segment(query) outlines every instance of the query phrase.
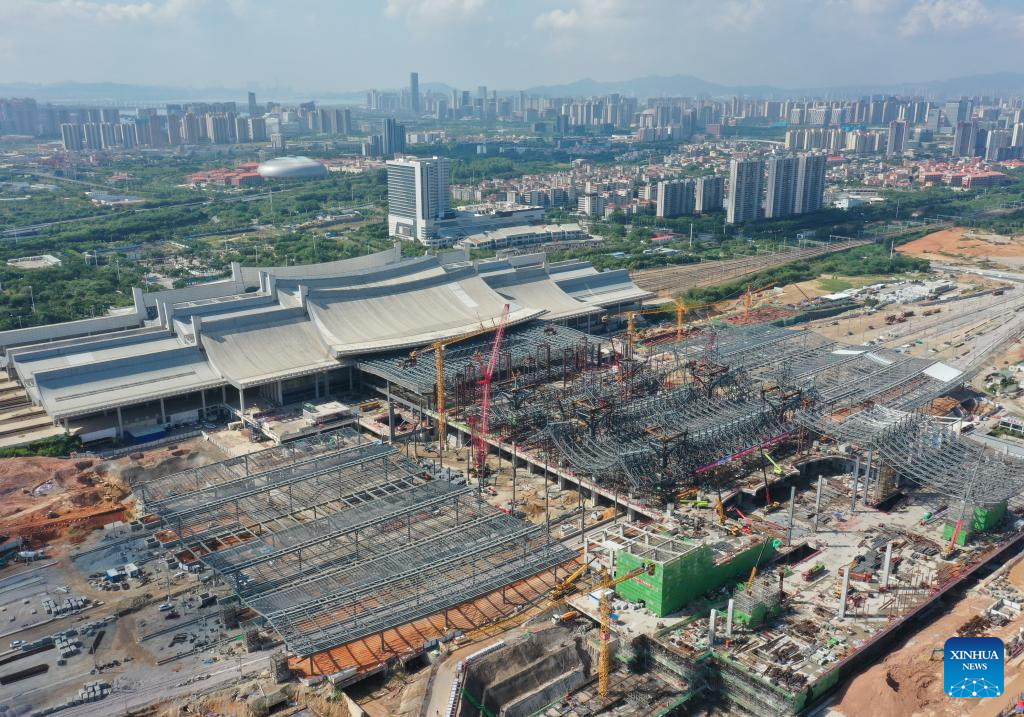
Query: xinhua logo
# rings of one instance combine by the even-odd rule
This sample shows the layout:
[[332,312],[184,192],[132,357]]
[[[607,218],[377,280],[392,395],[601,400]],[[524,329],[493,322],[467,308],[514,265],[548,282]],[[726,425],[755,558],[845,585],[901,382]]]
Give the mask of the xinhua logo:
[[946,640],[944,648],[944,690],[948,696],[957,697],[977,698],[1003,695],[1004,690],[1004,661],[1005,653],[1003,640],[992,637],[980,637],[962,638],[957,637]]

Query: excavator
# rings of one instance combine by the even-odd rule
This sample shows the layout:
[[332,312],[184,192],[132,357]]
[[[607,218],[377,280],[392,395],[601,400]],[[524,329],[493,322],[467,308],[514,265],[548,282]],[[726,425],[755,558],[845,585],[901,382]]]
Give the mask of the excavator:
[[608,697],[611,663],[610,641],[612,605],[611,601],[612,589],[617,585],[645,574],[651,576],[655,574],[655,563],[649,563],[638,567],[616,578],[606,578],[600,587],[603,591],[600,600],[600,616],[601,620],[600,647],[598,671],[599,679],[598,691],[601,698]]

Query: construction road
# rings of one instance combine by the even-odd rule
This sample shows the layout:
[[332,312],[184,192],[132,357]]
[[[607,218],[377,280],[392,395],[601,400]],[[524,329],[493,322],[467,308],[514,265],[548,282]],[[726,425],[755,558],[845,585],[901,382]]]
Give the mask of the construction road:
[[636,271],[631,273],[631,277],[637,285],[646,290],[669,296],[691,289],[719,285],[765,270],[797,261],[809,259],[872,243],[867,239],[836,242],[802,249],[794,248],[742,258],[707,262]]

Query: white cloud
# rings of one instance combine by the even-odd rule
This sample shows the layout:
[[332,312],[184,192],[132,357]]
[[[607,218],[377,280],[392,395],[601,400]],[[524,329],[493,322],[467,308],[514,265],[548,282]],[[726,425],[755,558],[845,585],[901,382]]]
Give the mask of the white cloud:
[[148,0],[144,2],[122,2],[87,0],[6,0],[10,3],[4,10],[18,16],[44,20],[55,20],[66,19],[109,22],[151,20],[175,20],[190,12],[205,0]]
[[765,0],[727,0],[716,4],[716,11],[710,16],[711,24],[718,29],[749,29],[757,24],[766,15],[767,9]]
[[912,36],[926,34],[932,32],[947,32],[967,29],[987,21],[991,18],[991,13],[981,0],[917,0],[904,16],[900,29],[903,35]]
[[580,21],[580,13],[575,7],[568,10],[555,9],[537,16],[534,21],[534,27],[539,30],[563,30],[573,28],[579,25]]
[[[534,29],[556,31],[574,29],[603,29],[612,28],[620,30],[627,24],[642,17],[652,19],[644,14],[644,6],[632,5],[631,12],[627,12],[627,3],[622,0],[575,0],[574,5],[566,9],[553,9],[534,18]],[[654,10],[654,6],[649,6],[645,9]]]
[[425,20],[440,21],[464,18],[475,14],[483,8],[487,0],[385,0],[385,14],[390,17],[403,18],[414,20]]

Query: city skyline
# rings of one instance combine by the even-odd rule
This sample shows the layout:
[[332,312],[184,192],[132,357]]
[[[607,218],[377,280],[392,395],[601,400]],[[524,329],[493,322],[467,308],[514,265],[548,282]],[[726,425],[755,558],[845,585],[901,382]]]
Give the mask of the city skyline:
[[[301,91],[357,92],[372,87],[398,87],[415,70],[424,88],[437,81],[464,88],[484,84],[500,89],[575,82],[588,77],[612,82],[654,75],[691,74],[712,83],[802,88],[900,82],[911,84],[1013,68],[1014,39],[1024,27],[1024,8],[1007,0],[832,0],[822,3],[752,0],[671,2],[658,0],[632,5],[620,0],[570,0],[501,4],[488,0],[395,0],[349,3],[341,7],[319,0],[307,0],[284,8],[254,1],[138,0],[9,0],[0,34],[1,83],[109,82],[152,85],[280,87]],[[507,58],[517,57],[546,68],[545,74],[526,78]],[[377,51],[382,36],[402,38],[385,53]],[[901,61],[894,71],[892,52],[898,46]],[[45,44],[32,41],[44,32],[51,41]]]

